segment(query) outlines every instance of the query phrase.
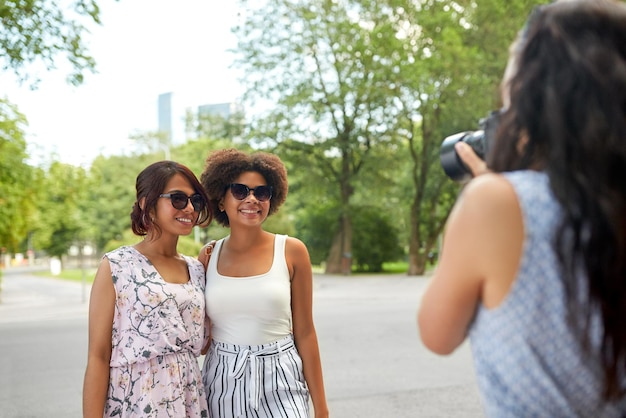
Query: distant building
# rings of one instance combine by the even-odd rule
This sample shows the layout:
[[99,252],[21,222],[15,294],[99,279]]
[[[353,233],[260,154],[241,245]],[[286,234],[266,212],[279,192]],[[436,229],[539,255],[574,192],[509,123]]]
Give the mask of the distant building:
[[206,104],[198,106],[198,116],[209,115],[216,115],[227,119],[237,111],[236,107],[234,103],[220,103],[216,104]]
[[166,134],[171,145],[178,145],[184,143],[186,139],[185,119],[187,111],[180,96],[171,92],[159,94],[158,101],[158,131]]
[[233,115],[239,110],[235,103],[224,103],[195,105],[190,100],[178,93],[169,92],[158,95],[158,131],[166,134],[168,139],[172,145],[179,145],[185,142],[190,137],[196,135],[192,132],[187,131],[186,121],[188,113],[195,111],[195,116],[212,115],[216,115],[227,119]]

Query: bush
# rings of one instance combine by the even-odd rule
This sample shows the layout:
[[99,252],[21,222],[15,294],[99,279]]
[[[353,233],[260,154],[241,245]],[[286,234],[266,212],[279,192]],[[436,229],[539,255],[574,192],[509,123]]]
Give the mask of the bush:
[[404,252],[399,243],[399,236],[397,228],[393,225],[387,214],[383,213],[379,208],[369,207],[357,207],[353,212],[353,238],[352,242],[353,254],[353,261],[356,266],[357,271],[378,272],[383,272],[383,262],[393,261],[397,261],[403,258]]
[[[402,260],[404,252],[399,242],[399,236],[397,228],[382,209],[373,207],[358,206],[353,208],[352,215],[353,238],[352,243],[352,260],[358,271],[379,272],[383,271],[383,262]],[[335,233],[337,229],[338,207],[331,205],[321,205],[313,207],[308,207],[298,218],[297,229],[302,240],[308,246],[312,264],[319,265],[326,260]]]

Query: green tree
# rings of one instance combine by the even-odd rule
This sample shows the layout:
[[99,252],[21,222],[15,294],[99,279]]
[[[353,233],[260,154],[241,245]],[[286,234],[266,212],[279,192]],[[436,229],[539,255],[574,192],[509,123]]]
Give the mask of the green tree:
[[[69,73],[67,79],[73,86],[83,83],[84,71],[94,71],[96,61],[88,54],[84,37],[88,30],[88,24],[100,24],[100,10],[95,0],[77,0],[61,3],[50,0],[7,0],[0,2],[0,58],[3,70],[13,72],[20,82],[30,81],[31,87],[36,88],[39,80],[36,74],[42,68],[49,70],[62,66]],[[48,221],[38,210],[43,204],[40,195],[45,189],[42,185],[46,174],[27,165],[23,128],[27,123],[25,117],[5,99],[0,99],[0,246],[16,251],[20,243],[31,242],[30,238],[38,230],[47,230],[45,225]],[[53,234],[49,233],[40,240],[50,243]],[[62,228],[54,232],[55,236],[64,235]]]
[[332,241],[332,237],[335,232],[333,229],[336,227],[336,217],[334,216],[336,209],[336,205],[327,203],[323,204],[318,203],[305,206],[299,209],[296,218],[296,227],[299,237],[307,246],[312,264],[317,265],[323,264],[328,256],[328,252]]
[[84,78],[83,74],[85,70],[94,70],[96,61],[88,54],[84,34],[88,31],[86,25],[90,23],[101,24],[99,7],[95,0],[75,0],[68,3],[51,0],[5,0],[0,3],[0,49],[4,70],[12,70],[21,81],[31,80],[35,83],[39,80],[29,75],[23,68],[30,64],[41,63],[48,70],[56,68],[59,63],[58,56],[63,56],[71,66],[68,82],[75,85],[81,84]]
[[[343,261],[348,264],[346,268],[356,267],[358,271],[381,272],[384,261],[402,260],[404,252],[400,242],[399,225],[395,222],[393,212],[384,207],[354,205],[353,210],[354,223],[358,226],[354,231],[353,253]],[[298,213],[296,224],[300,237],[308,246],[312,264],[322,264],[327,258],[334,230],[337,226],[335,217],[333,215],[337,210],[337,204],[313,204],[301,209]]]
[[206,138],[225,139],[235,142],[242,137],[245,127],[245,115],[242,109],[233,108],[233,113],[226,117],[220,114],[209,113],[200,111],[196,113],[188,111],[186,115],[186,127],[188,132],[195,132],[196,136]]
[[380,167],[372,157],[372,149],[392,146],[395,137],[389,131],[394,87],[388,80],[387,46],[394,35],[383,20],[375,21],[381,14],[377,1],[343,2],[318,0],[305,2],[278,0],[248,10],[243,23],[235,30],[239,38],[237,63],[246,73],[247,98],[252,101],[260,98],[271,101],[271,109],[256,120],[252,135],[264,145],[287,157],[299,169],[305,168],[309,179],[326,189],[325,197],[335,200],[340,208],[336,211],[337,232],[333,238],[326,265],[326,272],[349,274],[342,259],[352,252],[353,227],[351,202],[359,176],[366,170],[375,171]]
[[36,182],[35,170],[27,164],[26,142],[24,138],[24,129],[26,125],[26,120],[16,107],[5,100],[0,99],[0,247],[10,252],[18,252],[20,244],[26,237],[33,219],[38,188]]
[[355,224],[360,226],[354,230],[353,259],[358,271],[379,272],[383,271],[383,263],[386,261],[392,261],[401,260],[404,254],[400,245],[398,231],[396,226],[385,211],[375,207],[369,206],[363,206],[355,208],[354,215]]
[[196,139],[191,139],[184,143],[174,148],[172,152],[173,158],[177,161],[188,166],[199,178],[204,168],[206,158],[211,151],[225,148],[236,147],[248,151],[251,149],[247,144],[237,144],[231,140],[226,138],[215,138],[203,135]]
[[172,142],[168,132],[162,131],[153,131],[155,132],[145,131],[146,132],[141,132],[131,135],[129,139],[134,142],[137,149],[144,150],[144,153],[153,154],[159,158],[165,160],[172,160],[171,156]]
[[398,32],[402,27],[405,40],[398,64],[398,74],[403,80],[397,100],[401,104],[398,116],[398,129],[405,134],[412,162],[410,178],[414,191],[410,206],[409,274],[424,274],[428,256],[437,244],[442,229],[460,187],[446,178],[439,164],[439,152],[442,139],[451,133],[478,129],[478,120],[500,106],[498,87],[507,61],[508,47],[532,7],[541,2],[525,0],[444,1],[430,0],[420,3],[418,10],[410,10],[411,1],[403,8],[397,8],[394,21],[398,22]]
[[[327,272],[341,272],[341,257],[350,252],[353,240],[353,210],[375,185],[382,195],[387,190],[409,190],[404,182],[408,181],[413,192],[399,195],[398,203],[408,205],[409,274],[423,274],[429,254],[436,245],[459,188],[446,177],[439,164],[439,148],[444,137],[457,131],[478,129],[477,120],[498,105],[498,85],[504,69],[508,47],[532,6],[542,2],[525,0],[446,1],[442,0],[310,1],[280,0],[250,10],[237,30],[239,62],[246,75],[247,97],[255,99],[264,98],[271,102],[270,109],[256,121],[252,135],[267,146],[272,146],[298,169],[307,168],[302,182],[315,183],[311,196],[338,203],[336,232],[327,259]],[[390,182],[376,181],[375,177],[388,177]],[[408,176],[401,172],[406,167]]]
[[58,162],[53,162],[46,173],[41,198],[38,202],[38,210],[40,217],[39,228],[34,231],[34,241],[38,248],[45,250],[48,255],[61,258],[68,253],[69,248],[74,244],[82,244],[90,239],[92,225],[86,214],[88,183],[87,172],[82,168]]
[[89,172],[89,207],[86,211],[93,226],[94,238],[98,251],[102,251],[110,240],[121,240],[123,232],[130,228],[130,215],[135,199],[135,184],[137,175],[149,164],[163,158],[161,153],[156,154],[141,154],[129,156],[113,156],[109,157],[99,156],[93,162]]

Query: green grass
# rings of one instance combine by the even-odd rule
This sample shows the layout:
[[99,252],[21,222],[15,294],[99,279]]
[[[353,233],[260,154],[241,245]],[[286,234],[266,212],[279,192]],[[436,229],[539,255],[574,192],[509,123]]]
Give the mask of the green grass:
[[64,269],[60,274],[56,276],[52,275],[49,271],[36,272],[35,275],[43,277],[51,277],[74,281],[78,282],[82,282],[83,278],[83,273],[85,279],[88,283],[92,283],[97,269],[91,268],[86,269]]
[[408,263],[406,262],[387,262],[383,263],[383,272],[386,273],[406,273],[408,270]]
[[[382,272],[378,272],[374,273],[357,271],[353,269],[353,273],[364,274],[407,274],[409,267],[408,262],[404,261],[399,261],[397,262],[387,262],[383,263],[382,268]],[[426,275],[434,269],[435,265],[429,263],[426,267]]]
[[[383,271],[381,272],[372,273],[364,271],[360,271],[356,270],[353,265],[352,273],[357,274],[397,274],[406,273],[408,270],[408,263],[403,261],[401,262],[389,262],[383,263]],[[320,265],[313,265],[312,268],[313,272],[317,274],[324,274],[324,267]]]
[[324,267],[320,265],[312,265],[312,269],[313,273],[319,274],[323,274],[324,272]]
[[[52,277],[79,282],[82,282],[84,273],[86,282],[92,283],[96,272],[96,268],[89,268],[85,269],[64,269],[58,276],[54,276],[48,271],[36,272],[35,274],[42,277]],[[383,271],[380,273],[370,273],[373,274],[400,274],[408,272],[408,262],[388,262],[383,264]],[[324,268],[319,265],[313,265],[312,268],[314,273],[319,274],[324,274]],[[358,274],[371,274],[366,272],[360,272],[353,270],[353,273]]]

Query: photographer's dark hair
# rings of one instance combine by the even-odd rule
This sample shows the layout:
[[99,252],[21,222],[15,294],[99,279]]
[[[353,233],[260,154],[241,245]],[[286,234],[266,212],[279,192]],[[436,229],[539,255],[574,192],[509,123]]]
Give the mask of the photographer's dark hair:
[[[515,70],[504,91],[510,98],[510,105],[502,114],[500,127],[487,162],[491,169],[499,172],[530,168],[544,170],[549,175],[551,188],[564,209],[564,219],[555,239],[555,247],[563,272],[572,324],[587,349],[592,349],[588,335],[592,314],[600,314],[603,322],[600,352],[605,372],[605,399],[615,399],[626,393],[622,384],[626,370],[626,208],[626,3],[608,0],[572,0],[557,2],[541,7],[531,18],[518,40]],[[588,280],[579,281],[575,279],[582,271]]]
[[[131,226],[134,233],[140,236],[145,236],[150,229],[154,229],[158,237],[161,232],[158,224],[154,223],[150,214],[151,210],[155,208],[160,197],[166,188],[167,184],[174,175],[179,174],[187,179],[196,193],[202,195],[205,201],[209,201],[207,195],[199,181],[192,171],[187,167],[179,163],[172,161],[160,161],[150,165],[140,172],[136,179],[136,199],[131,212]],[[212,208],[207,204],[200,212],[196,224],[201,225],[208,224],[212,220],[213,214]],[[142,198],[145,198],[143,210],[139,204]]]
[[219,210],[219,202],[225,195],[228,186],[240,175],[245,172],[257,172],[263,176],[268,186],[272,186],[272,194],[268,216],[276,212],[285,201],[288,191],[287,170],[278,156],[264,152],[254,152],[250,154],[233,148],[215,151],[209,154],[205,162],[205,169],[199,178],[209,197],[208,201],[215,215],[215,219],[220,225],[229,226],[229,221],[226,213]]

